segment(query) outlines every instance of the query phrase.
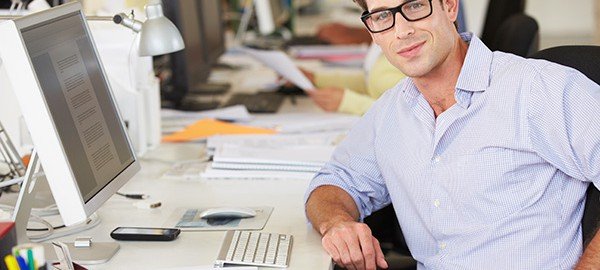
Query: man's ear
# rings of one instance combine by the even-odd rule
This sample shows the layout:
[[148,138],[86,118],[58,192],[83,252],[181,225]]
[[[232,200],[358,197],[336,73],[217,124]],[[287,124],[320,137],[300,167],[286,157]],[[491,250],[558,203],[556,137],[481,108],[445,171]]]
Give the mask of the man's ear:
[[459,0],[442,0],[443,7],[445,12],[450,20],[453,22],[457,21],[459,6]]

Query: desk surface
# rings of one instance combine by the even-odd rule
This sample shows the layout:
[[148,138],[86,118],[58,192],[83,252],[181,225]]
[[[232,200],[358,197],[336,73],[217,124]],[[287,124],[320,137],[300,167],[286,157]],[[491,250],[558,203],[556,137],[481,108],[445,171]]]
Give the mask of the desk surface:
[[[306,223],[303,208],[303,194],[309,182],[300,180],[269,180],[253,181],[233,180],[229,181],[199,180],[193,181],[160,179],[160,175],[167,169],[173,161],[198,158],[202,150],[202,144],[165,144],[145,155],[142,161],[142,171],[121,189],[124,192],[141,192],[150,195],[152,199],[162,201],[162,206],[156,209],[148,210],[137,209],[132,203],[136,202],[115,195],[97,211],[101,219],[101,224],[97,227],[79,234],[92,236],[95,241],[115,241],[108,235],[116,226],[139,226],[158,227],[162,226],[174,210],[181,207],[203,207],[227,205],[260,206],[274,206],[274,210],[263,231],[293,234],[294,238],[289,269],[331,269],[331,260],[322,248],[320,235]],[[132,267],[136,269],[155,269],[201,265],[209,265],[214,262],[225,234],[221,232],[182,232],[174,242],[128,242],[120,241],[121,249],[108,263],[88,266],[91,269],[120,269]],[[72,241],[76,236],[71,236],[60,239],[66,241]]]
[[[149,151],[141,158],[142,170],[120,190],[125,193],[144,193],[163,204],[160,208],[148,210],[139,209],[134,206],[135,200],[131,200],[115,195],[104,204],[97,212],[101,220],[100,225],[89,230],[69,236],[56,239],[62,241],[73,241],[76,237],[89,236],[98,242],[114,241],[109,235],[112,230],[119,226],[163,227],[170,218],[173,211],[180,208],[201,208],[215,206],[273,206],[274,210],[263,231],[270,232],[292,234],[294,238],[289,269],[304,270],[332,269],[331,259],[321,246],[321,236],[307,223],[304,213],[303,196],[309,182],[305,180],[228,180],[224,181],[212,180],[174,180],[162,179],[161,175],[170,168],[174,162],[201,158],[203,154],[203,144],[162,144],[157,149]],[[95,265],[86,265],[90,269],[162,269],[167,268],[212,265],[220,248],[225,234],[224,230],[215,232],[182,232],[176,241],[169,242],[132,242],[120,241],[120,251],[107,263]],[[308,97],[299,97],[294,105],[288,98],[279,113],[308,112],[320,112]],[[233,82],[232,92],[243,92],[245,87],[237,80],[249,76],[247,71],[228,78]]]

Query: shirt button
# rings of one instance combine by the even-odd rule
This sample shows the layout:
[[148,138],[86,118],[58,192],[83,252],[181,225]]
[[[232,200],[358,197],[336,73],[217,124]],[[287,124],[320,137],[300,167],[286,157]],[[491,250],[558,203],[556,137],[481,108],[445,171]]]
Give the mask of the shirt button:
[[434,205],[435,207],[439,207],[440,205],[440,201],[437,199],[434,200]]
[[444,244],[443,242],[439,244],[439,248],[442,250],[444,250],[446,247],[447,246],[445,242]]
[[441,159],[442,158],[438,155],[434,157],[433,162],[435,163],[439,163]]

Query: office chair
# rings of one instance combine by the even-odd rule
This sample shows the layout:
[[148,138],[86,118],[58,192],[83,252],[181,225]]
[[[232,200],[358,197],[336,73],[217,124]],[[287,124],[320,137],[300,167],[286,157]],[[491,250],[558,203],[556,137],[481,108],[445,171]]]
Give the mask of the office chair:
[[485,21],[481,36],[481,40],[489,47],[494,51],[491,46],[494,41],[495,37],[500,26],[504,21],[512,15],[520,13],[524,13],[525,5],[527,0],[489,0]]
[[[600,46],[560,46],[543,50],[531,55],[531,58],[543,59],[574,68],[581,72],[596,83],[600,84],[600,69],[597,67],[600,60]],[[596,233],[600,224],[600,191],[591,183],[586,191],[586,202],[584,208],[584,212],[582,220],[583,245],[584,249],[589,243]]]
[[519,13],[511,16],[502,23],[498,29],[494,39],[489,48],[493,51],[501,51],[514,54],[525,57],[539,50],[539,28],[535,19],[523,13]]
[[403,233],[397,219],[393,206],[391,204],[377,211],[373,212],[370,216],[366,217],[364,221],[370,228],[374,237],[378,239],[381,247],[385,255],[389,265],[389,270],[409,270],[416,269],[416,262],[412,257],[404,238]]

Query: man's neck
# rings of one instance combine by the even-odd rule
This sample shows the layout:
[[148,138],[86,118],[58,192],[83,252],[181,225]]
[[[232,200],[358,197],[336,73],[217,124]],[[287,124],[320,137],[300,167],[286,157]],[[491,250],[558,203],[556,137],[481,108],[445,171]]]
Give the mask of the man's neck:
[[454,95],[456,86],[461,69],[465,59],[468,47],[468,44],[458,37],[453,49],[443,63],[424,76],[416,78],[413,78],[414,83],[433,109],[436,118],[442,113],[455,104],[456,102]]

